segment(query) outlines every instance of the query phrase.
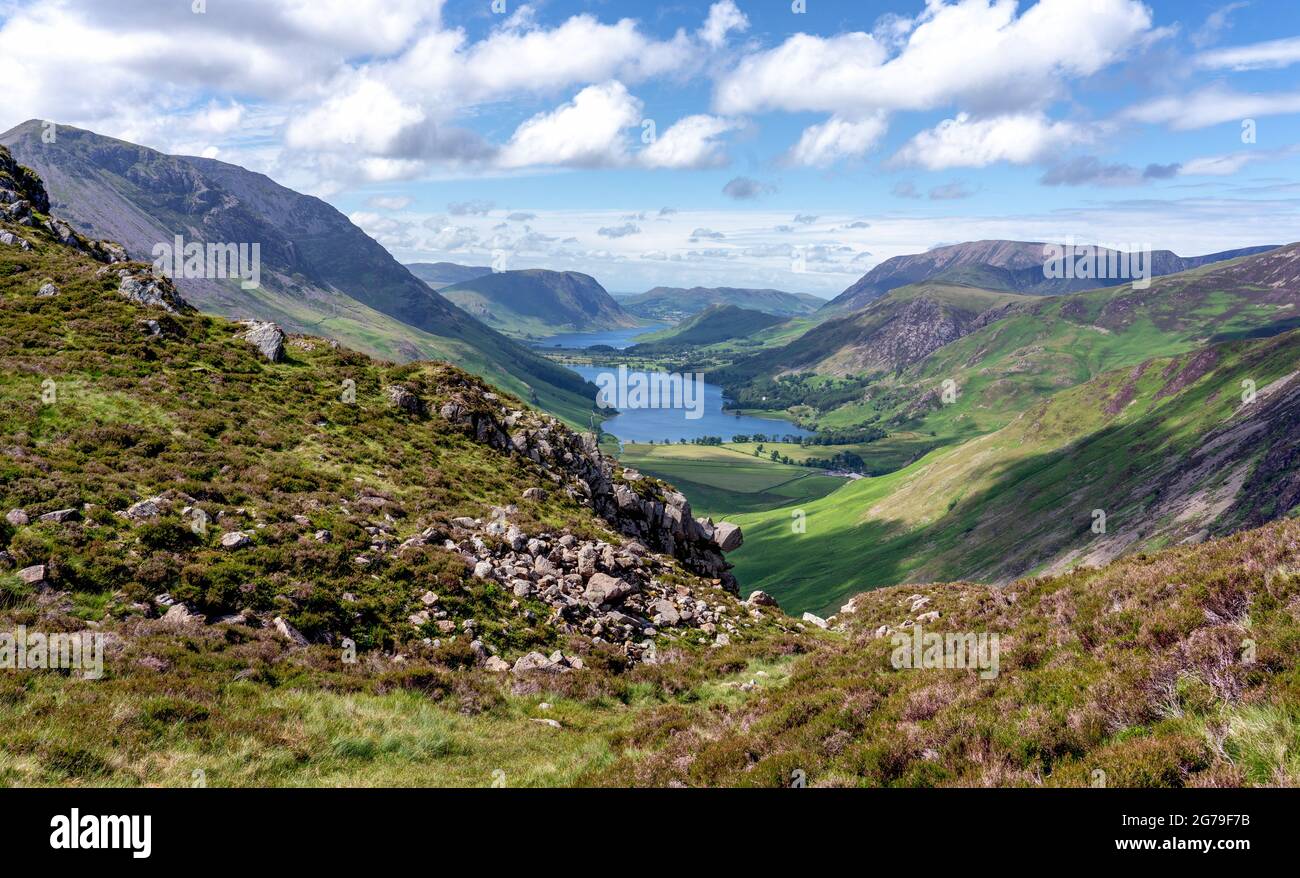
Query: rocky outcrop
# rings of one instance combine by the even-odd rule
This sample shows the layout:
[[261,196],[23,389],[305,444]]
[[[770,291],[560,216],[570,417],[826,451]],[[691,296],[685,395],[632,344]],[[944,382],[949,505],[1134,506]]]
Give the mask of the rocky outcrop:
[[[636,539],[653,551],[674,556],[694,574],[717,580],[735,595],[739,588],[722,553],[741,545],[740,528],[729,524],[716,526],[707,519],[695,519],[686,496],[657,481],[624,469],[599,450],[595,434],[575,434],[554,418],[505,404],[500,397],[458,373],[446,369],[439,383],[450,391],[437,410],[441,418],[481,442],[535,462],[570,497],[590,507],[616,531]],[[722,528],[722,542],[716,535]]]
[[421,417],[426,413],[424,401],[417,395],[406,388],[399,385],[391,385],[386,388],[385,392],[390,402],[399,409],[414,416]]
[[[160,308],[169,313],[180,313],[194,310],[177,292],[169,278],[158,276],[151,269],[141,266],[116,269],[118,280],[117,290],[122,298],[146,308]],[[99,269],[101,274],[114,271],[114,269],[106,267]]]
[[0,145],[0,204],[10,205],[24,202],[31,208],[41,213],[48,214],[50,209],[49,199],[44,186],[38,175],[30,169],[17,163],[7,148]]
[[246,330],[240,333],[239,337],[253,345],[266,360],[272,363],[284,361],[286,336],[276,323],[257,321],[244,321],[240,323]]
[[[579,538],[571,533],[529,532],[516,522],[517,507],[494,507],[485,519],[457,518],[446,528],[432,527],[392,549],[384,550],[378,543],[371,549],[398,552],[415,545],[437,545],[460,556],[478,580],[497,583],[516,598],[515,610],[527,625],[537,621],[532,609],[539,602],[548,608],[559,634],[582,636],[620,646],[629,661],[655,661],[655,644],[687,636],[702,644],[741,636],[762,616],[757,604],[742,604],[720,590],[720,585],[684,584],[678,564],[669,556],[653,552],[640,540],[628,538],[615,542]],[[417,601],[409,621],[420,631],[432,625],[444,636],[462,630],[474,635],[472,620],[456,623],[442,607],[436,594],[428,593]],[[557,673],[580,667],[573,658],[533,653],[516,662],[513,671]],[[479,662],[490,662],[488,646]],[[506,670],[502,663],[491,663],[490,669]]]

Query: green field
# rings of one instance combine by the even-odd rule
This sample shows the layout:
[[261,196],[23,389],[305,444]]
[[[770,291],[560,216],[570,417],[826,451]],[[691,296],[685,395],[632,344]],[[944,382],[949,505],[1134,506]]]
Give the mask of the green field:
[[660,445],[627,443],[620,457],[622,463],[670,482],[687,495],[696,514],[706,514],[717,518],[747,512],[756,512],[823,497],[846,484],[844,479],[825,475],[819,470],[774,462],[767,458],[759,458],[730,446]]

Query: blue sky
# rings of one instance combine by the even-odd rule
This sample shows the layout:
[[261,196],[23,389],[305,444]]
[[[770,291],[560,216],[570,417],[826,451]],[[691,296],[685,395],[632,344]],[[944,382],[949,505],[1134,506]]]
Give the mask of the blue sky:
[[85,127],[168,151],[216,156],[327,199],[402,259],[584,270],[615,291],[637,291],[657,284],[763,286],[833,295],[884,258],[945,243],[993,237],[1167,247],[1184,254],[1300,239],[1300,13],[1292,2],[1149,2],[1102,0],[849,2],[806,0],[804,13],[783,0],[666,3],[457,0],[201,0],[191,3],[156,0],[0,2],[0,53],[20,71],[0,102],[0,128],[34,117]]

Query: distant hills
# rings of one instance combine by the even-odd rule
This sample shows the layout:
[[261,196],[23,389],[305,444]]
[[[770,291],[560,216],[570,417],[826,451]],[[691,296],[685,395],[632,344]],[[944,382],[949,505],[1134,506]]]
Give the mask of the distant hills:
[[402,266],[380,245],[324,201],[292,191],[265,176],[217,160],[171,155],[69,126],[58,126],[55,142],[44,143],[41,123],[32,120],[0,135],[0,143],[44,179],[58,213],[88,234],[122,243],[132,257],[151,262],[153,247],[182,235],[187,242],[260,243],[261,288],[244,290],[236,280],[178,277],[176,286],[199,308],[225,317],[273,320],[289,330],[327,335],[353,348],[391,360],[440,359],[457,364],[576,423],[585,423],[595,390],[576,375],[495,332],[436,293]]
[[740,308],[734,305],[714,305],[674,327],[648,336],[646,341],[641,342],[628,349],[628,353],[634,355],[649,355],[683,349],[688,349],[746,337],[772,326],[784,322],[783,318],[759,311]]
[[404,266],[415,276],[436,290],[446,286],[471,280],[492,273],[490,266],[470,266],[449,262],[437,262],[435,263],[409,263]]
[[576,272],[527,269],[489,273],[473,279],[443,287],[440,291],[443,296],[492,327],[515,337],[539,338],[566,332],[582,332],[636,327],[642,322],[626,311],[592,276]]
[[[985,240],[938,247],[921,254],[892,257],[881,263],[827,304],[828,309],[853,310],[860,309],[891,290],[901,286],[926,281],[936,281],[1032,295],[1054,295],[1128,283],[1128,278],[1102,278],[1069,276],[1051,277],[1044,271],[1046,243],[999,240]],[[1168,250],[1155,250],[1150,253],[1151,277],[1162,276],[1270,249],[1275,245],[1232,250],[1198,257],[1180,257]],[[1102,257],[1119,256],[1119,251],[1095,248]]]
[[[932,281],[898,287],[856,311],[825,321],[794,340],[737,360],[713,374],[737,400],[781,399],[775,388],[795,375],[853,376],[863,384],[863,399],[852,404],[854,422],[889,420],[962,433],[999,427],[1037,399],[1143,357],[1178,354],[1207,342],[1272,335],[1300,326],[1300,247],[1290,245],[1154,279],[1146,290],[1121,285],[1054,297],[1033,296]],[[938,388],[943,380],[953,380],[962,391],[954,405],[938,405]]]
[[697,287],[690,288],[656,287],[644,293],[619,297],[620,304],[630,313],[650,320],[678,322],[716,305],[729,305],[783,317],[800,316],[810,314],[826,304],[824,299],[805,293],[790,293],[778,290],[722,287],[713,288]]

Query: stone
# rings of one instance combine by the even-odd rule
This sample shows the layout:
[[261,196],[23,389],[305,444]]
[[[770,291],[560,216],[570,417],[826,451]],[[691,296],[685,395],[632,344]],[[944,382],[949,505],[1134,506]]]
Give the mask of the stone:
[[531,718],[531,721],[536,723],[545,725],[557,729],[562,729],[561,723],[556,720],[548,718]]
[[313,538],[316,542],[325,543],[329,543],[332,539],[332,535],[331,531],[322,529],[315,532]]
[[780,609],[777,601],[764,591],[760,590],[756,590],[750,594],[746,602],[752,606],[766,606]]
[[514,596],[518,598],[527,598],[532,592],[533,588],[533,584],[527,580],[523,579],[515,579],[512,583],[512,588]]
[[435,593],[431,591],[426,591],[420,598],[421,602],[426,606],[432,606],[439,601],[439,596]]
[[129,270],[123,269],[119,272],[119,294],[136,304],[148,307],[158,307],[170,313],[176,313],[189,307],[182,298],[176,294],[169,281],[156,278],[148,274],[141,276],[133,275]]
[[294,644],[300,646],[304,646],[308,644],[307,639],[295,628],[282,617],[277,616],[273,619],[272,626],[275,631],[282,637]]
[[18,572],[18,576],[23,583],[30,586],[40,587],[46,585],[47,570],[46,565],[34,565],[23,569]]
[[807,622],[820,628],[825,629],[829,628],[826,620],[810,612],[805,612],[802,616],[802,621]]
[[920,614],[916,620],[918,624],[922,624],[937,621],[940,617],[940,612],[936,610]]
[[390,402],[399,409],[409,414],[420,416],[425,415],[425,403],[420,397],[406,388],[399,385],[391,385],[385,388],[385,392]]
[[16,527],[26,525],[30,522],[30,518],[25,510],[16,508],[9,511],[6,515],[6,521],[11,525]]
[[265,359],[272,363],[281,362],[285,356],[285,347],[286,335],[275,323],[260,321],[242,321],[241,325],[246,327],[245,331],[239,334],[240,338],[252,344]]
[[654,615],[656,621],[661,625],[670,626],[680,623],[680,614],[675,605],[670,601],[664,599],[660,599],[653,602],[650,606],[650,610]]
[[617,604],[635,591],[635,587],[623,579],[613,577],[603,573],[595,573],[589,578],[583,599],[596,606]]
[[204,616],[192,613],[186,605],[178,602],[171,605],[162,618],[163,622],[174,625],[196,625],[204,623]]
[[53,297],[58,295],[60,291],[59,288],[52,283],[44,283],[39,289],[36,294],[37,297]]
[[161,513],[160,503],[162,498],[155,497],[137,502],[128,507],[122,514],[129,519],[139,521],[158,517]]
[[489,561],[484,560],[476,563],[474,567],[473,574],[476,578],[488,580],[493,578],[494,569],[493,564]]
[[577,565],[579,575],[585,578],[592,576],[596,570],[596,552],[593,546],[585,545],[578,550]]
[[713,541],[721,551],[728,552],[740,547],[743,541],[743,536],[740,526],[726,522],[720,522],[714,526]]
[[514,674],[540,671],[545,672],[557,672],[561,670],[546,656],[533,650],[518,659],[512,669]]
[[244,548],[252,544],[252,541],[248,534],[238,531],[222,534],[220,543],[223,548],[230,549],[237,549]]
[[497,656],[490,656],[484,663],[484,667],[488,670],[495,673],[508,672],[511,668],[510,664]]
[[38,520],[48,522],[63,523],[77,518],[79,514],[75,508],[69,508],[46,513],[40,516]]
[[544,501],[546,494],[543,489],[536,487],[530,487],[523,492],[522,499],[527,500]]

